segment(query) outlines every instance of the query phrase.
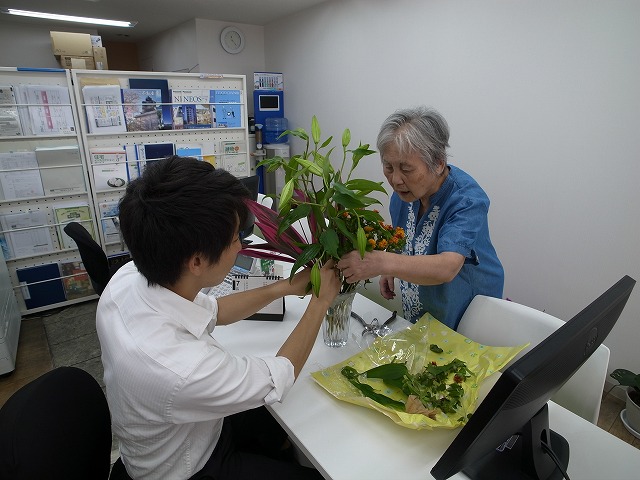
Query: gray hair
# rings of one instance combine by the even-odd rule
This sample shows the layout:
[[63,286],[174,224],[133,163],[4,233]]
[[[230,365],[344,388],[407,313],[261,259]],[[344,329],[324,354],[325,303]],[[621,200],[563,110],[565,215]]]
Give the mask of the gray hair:
[[399,110],[389,116],[382,124],[377,139],[377,148],[382,158],[387,147],[394,145],[403,156],[412,153],[418,153],[432,172],[437,174],[441,163],[447,164],[447,156],[446,149],[449,145],[449,127],[443,116],[436,110],[422,106]]

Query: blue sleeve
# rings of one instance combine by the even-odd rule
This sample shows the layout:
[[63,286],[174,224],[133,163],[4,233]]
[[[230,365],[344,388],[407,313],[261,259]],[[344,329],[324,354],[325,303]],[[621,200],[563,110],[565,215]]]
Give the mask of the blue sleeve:
[[438,233],[438,253],[450,251],[461,254],[469,261],[476,264],[477,260],[475,249],[478,237],[486,228],[489,205],[489,201],[485,194],[476,196],[465,196],[458,199],[448,210]]

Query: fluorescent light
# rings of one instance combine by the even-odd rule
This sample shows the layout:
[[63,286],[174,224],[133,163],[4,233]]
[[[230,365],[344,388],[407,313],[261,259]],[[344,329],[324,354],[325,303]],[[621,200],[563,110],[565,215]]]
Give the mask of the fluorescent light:
[[132,22],[113,20],[94,18],[65,15],[21,10],[10,8],[0,8],[0,12],[15,15],[53,20],[102,25],[120,27],[134,27],[138,22]]

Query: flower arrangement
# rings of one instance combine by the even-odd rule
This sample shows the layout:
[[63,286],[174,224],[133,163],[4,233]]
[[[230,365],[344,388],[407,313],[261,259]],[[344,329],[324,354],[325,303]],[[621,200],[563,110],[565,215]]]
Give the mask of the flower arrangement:
[[[317,296],[320,288],[320,267],[331,258],[338,260],[347,252],[357,249],[361,256],[372,250],[399,251],[405,246],[404,230],[385,224],[378,210],[369,208],[381,202],[369,195],[373,192],[387,193],[381,182],[351,177],[361,159],[376,152],[366,144],[350,149],[351,136],[349,128],[344,130],[341,141],[342,162],[339,169],[334,168],[329,158],[336,148],[332,146],[333,136],[321,141],[321,130],[317,118],[313,115],[310,134],[300,128],[283,132],[282,136],[289,135],[299,138],[307,143],[302,154],[293,156],[289,159],[275,157],[262,160],[257,166],[263,166],[269,173],[282,168],[285,174],[285,183],[281,192],[275,196],[278,200],[278,212],[248,199],[247,203],[255,218],[255,222],[266,240],[266,244],[252,245],[242,250],[242,254],[260,258],[271,258],[293,262],[292,277],[301,267],[311,267],[311,288]],[[306,235],[292,226],[304,218],[308,221],[309,229]],[[348,284],[343,277],[341,293],[354,291],[357,284]]]

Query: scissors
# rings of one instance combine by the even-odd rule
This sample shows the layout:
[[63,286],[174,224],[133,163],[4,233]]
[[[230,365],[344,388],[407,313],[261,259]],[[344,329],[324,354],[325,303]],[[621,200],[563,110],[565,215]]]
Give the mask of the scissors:
[[392,315],[380,326],[378,319],[374,318],[371,323],[366,323],[362,317],[352,311],[351,316],[361,323],[364,328],[362,332],[362,336],[369,334],[379,337],[381,337],[391,332],[391,328],[388,326],[396,319],[397,311],[393,311]]

